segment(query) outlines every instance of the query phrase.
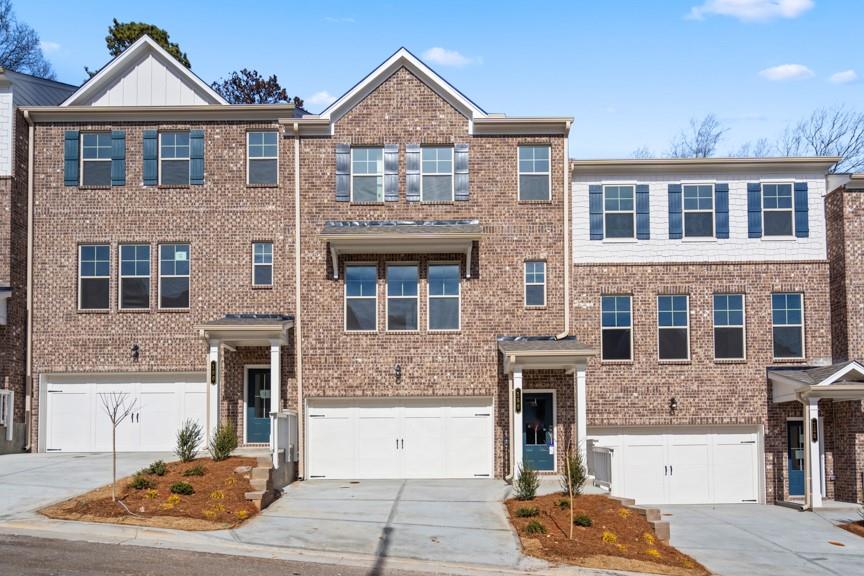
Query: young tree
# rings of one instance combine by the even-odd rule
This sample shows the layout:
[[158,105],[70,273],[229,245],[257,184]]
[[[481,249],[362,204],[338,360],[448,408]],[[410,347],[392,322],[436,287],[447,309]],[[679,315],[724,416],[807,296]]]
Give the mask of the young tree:
[[288,93],[280,84],[276,75],[272,75],[268,78],[261,76],[257,70],[249,70],[244,68],[238,72],[234,71],[225,79],[219,79],[210,86],[231,104],[271,104],[291,102],[298,108],[303,107],[303,101],[298,97],[289,97]]
[[843,106],[816,109],[809,117],[803,119],[786,130],[778,142],[778,149],[783,156],[838,156],[844,158],[830,171],[835,172],[853,172],[864,168],[864,112],[859,112]]
[[50,64],[45,58],[41,48],[39,36],[33,28],[24,23],[18,22],[12,8],[11,0],[0,0],[0,67],[13,71],[21,72],[48,79],[54,79],[55,75]]
[[657,157],[650,148],[646,146],[641,146],[633,151],[630,156],[635,159],[653,159]]
[[743,158],[762,158],[770,156],[773,152],[774,146],[770,143],[768,139],[763,137],[756,140],[746,142],[740,146],[738,150],[734,151],[729,154],[730,157]]
[[683,130],[673,142],[669,155],[674,158],[705,158],[713,156],[716,152],[718,144],[728,129],[723,127],[714,114],[708,114],[700,121],[694,118],[691,119],[689,129]]
[[112,501],[116,501],[116,483],[117,479],[116,466],[116,431],[120,424],[136,410],[137,403],[136,399],[129,400],[129,394],[125,392],[109,392],[105,393],[98,393],[104,410],[112,426]]

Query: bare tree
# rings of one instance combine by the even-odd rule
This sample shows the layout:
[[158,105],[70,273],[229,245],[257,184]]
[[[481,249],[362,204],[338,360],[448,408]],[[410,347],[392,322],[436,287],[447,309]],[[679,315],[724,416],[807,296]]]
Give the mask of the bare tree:
[[816,109],[811,115],[785,130],[778,143],[779,153],[785,156],[836,156],[844,158],[830,171],[835,172],[852,172],[864,168],[864,112],[859,112],[843,106]]
[[117,479],[116,464],[116,431],[120,424],[136,410],[137,403],[137,399],[129,400],[129,394],[125,392],[108,392],[106,393],[99,393],[100,400],[112,426],[112,501],[116,501],[116,483]]
[[768,139],[763,137],[753,141],[748,141],[743,144],[735,151],[729,153],[729,157],[752,158],[763,158],[771,156],[775,149],[775,147]]
[[669,155],[674,158],[706,158],[714,155],[721,139],[728,129],[723,127],[714,114],[708,114],[699,122],[695,117],[690,120],[689,129],[682,131],[672,143]]
[[41,48],[39,36],[35,30],[25,23],[18,22],[13,10],[11,0],[0,0],[0,67],[14,71],[26,73],[43,78],[54,79],[55,75],[50,64],[46,59]]
[[649,147],[645,146],[641,146],[633,151],[630,156],[635,159],[651,159],[656,158],[655,153]]

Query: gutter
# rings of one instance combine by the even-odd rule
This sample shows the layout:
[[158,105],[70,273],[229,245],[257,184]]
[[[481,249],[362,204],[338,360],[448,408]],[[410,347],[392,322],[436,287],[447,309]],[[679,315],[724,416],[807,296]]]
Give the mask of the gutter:
[[27,110],[23,110],[23,115],[28,125],[28,168],[27,225],[26,302],[26,337],[25,382],[25,436],[26,440],[25,451],[32,451],[32,415],[33,397],[32,355],[33,296],[32,292],[33,282],[33,228],[34,164],[34,148],[35,128]]
[[[569,168],[570,164],[569,157],[569,136],[564,139],[564,167],[563,176],[564,180],[563,213],[563,248],[564,270],[564,324],[563,331],[555,337],[558,340],[564,339],[569,335],[570,323],[570,272],[572,265],[569,254],[570,248],[570,238],[571,232],[569,223],[570,209],[570,195]],[[567,134],[569,134],[570,124],[570,120],[567,123]]]
[[301,214],[300,201],[301,197],[300,176],[300,122],[293,122],[294,140],[294,181],[295,187],[294,202],[295,220],[294,224],[295,262],[295,318],[294,322],[295,348],[295,375],[297,386],[297,403],[298,449],[301,455],[298,461],[298,478],[303,480],[305,473],[305,463],[306,459],[305,440],[303,443],[304,449],[300,450],[300,444],[304,437],[304,410],[302,376],[303,372],[302,357],[302,333],[301,329],[302,319],[301,280]]

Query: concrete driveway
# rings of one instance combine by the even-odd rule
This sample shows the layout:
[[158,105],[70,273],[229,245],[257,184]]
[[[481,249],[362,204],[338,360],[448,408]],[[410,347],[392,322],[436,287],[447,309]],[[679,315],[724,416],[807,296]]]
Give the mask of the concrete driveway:
[[[35,516],[37,509],[111,483],[112,458],[110,453],[83,453],[79,454],[38,453],[34,454],[10,454],[0,456],[0,520],[18,519]],[[159,459],[169,460],[173,455],[166,453],[118,453],[117,468],[118,478],[128,475]]]
[[509,492],[509,486],[500,480],[383,480],[358,482],[311,480],[292,484],[286,488],[284,495],[257,517],[233,531],[235,537],[246,543],[373,555],[379,558],[396,557],[456,563],[486,564],[511,567],[524,566],[517,537],[511,529],[501,501]]
[[787,508],[769,505],[735,505],[707,506],[667,506],[662,509],[665,518],[671,525],[671,543],[700,562],[717,575],[785,576],[800,575],[849,575],[864,573],[864,538],[836,527],[837,523],[859,519],[854,507],[816,512],[800,512]]

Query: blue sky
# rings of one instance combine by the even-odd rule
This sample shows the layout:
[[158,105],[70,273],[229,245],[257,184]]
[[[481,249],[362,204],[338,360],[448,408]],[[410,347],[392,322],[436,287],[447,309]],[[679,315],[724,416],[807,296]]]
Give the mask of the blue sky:
[[60,80],[78,84],[86,78],[82,67],[98,68],[108,60],[104,39],[112,19],[148,21],[166,29],[188,55],[194,71],[208,83],[244,66],[277,76],[289,92],[305,99],[311,112],[325,108],[328,96],[339,96],[403,44],[487,111],[521,115],[567,115],[575,118],[571,139],[571,156],[581,158],[626,157],[643,145],[661,154],[690,118],[713,113],[730,129],[719,147],[722,154],[737,149],[741,143],[763,137],[773,139],[788,125],[820,106],[844,105],[864,110],[864,52],[857,37],[864,14],[864,1],[852,0],[626,0],[551,2],[478,2],[439,0],[433,6],[419,2],[341,2],[311,3],[172,0],[59,2],[50,0],[16,0],[16,15],[36,29]]

